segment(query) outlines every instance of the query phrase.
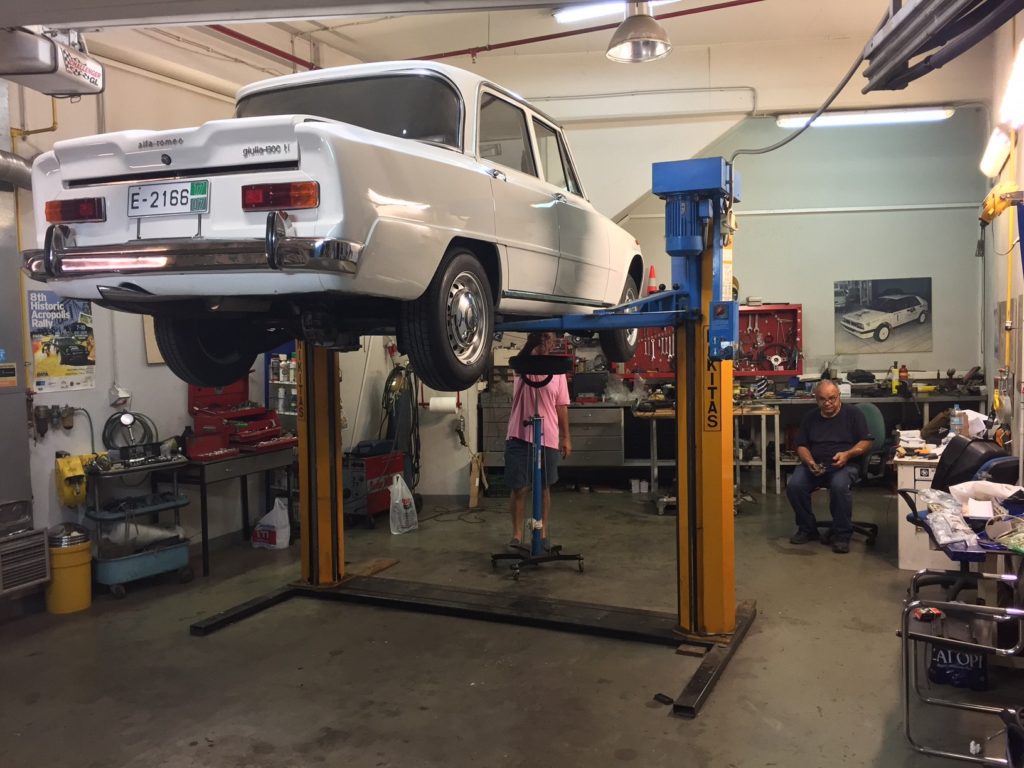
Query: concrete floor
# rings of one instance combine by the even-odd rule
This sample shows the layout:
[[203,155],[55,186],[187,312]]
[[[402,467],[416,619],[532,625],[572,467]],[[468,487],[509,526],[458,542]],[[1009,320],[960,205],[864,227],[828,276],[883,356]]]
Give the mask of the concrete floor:
[[[901,737],[897,619],[909,574],[895,569],[895,499],[879,489],[857,490],[857,517],[882,522],[880,541],[872,551],[856,542],[850,555],[838,557],[821,545],[790,546],[791,517],[782,496],[744,504],[736,521],[738,597],[757,599],[759,616],[701,715],[693,721],[672,718],[652,694],[678,695],[697,662],[664,648],[472,621],[295,599],[207,638],[189,637],[190,622],[279,586],[298,575],[297,548],[277,553],[238,548],[215,555],[213,576],[185,586],[161,581],[132,586],[123,602],[99,594],[89,612],[65,617],[33,616],[0,626],[0,767],[74,766],[81,768],[360,766],[778,766],[922,766],[943,763],[914,755]],[[586,574],[565,563],[529,572],[516,584],[504,570],[492,571],[487,555],[509,538],[503,500],[491,499],[483,512],[465,513],[428,506],[419,532],[393,538],[385,526],[347,532],[347,559],[356,562],[382,556],[401,560],[385,577],[675,611],[674,518],[658,517],[628,494],[555,494],[555,539],[586,553]],[[991,722],[932,711],[926,735],[958,749],[992,731]]]

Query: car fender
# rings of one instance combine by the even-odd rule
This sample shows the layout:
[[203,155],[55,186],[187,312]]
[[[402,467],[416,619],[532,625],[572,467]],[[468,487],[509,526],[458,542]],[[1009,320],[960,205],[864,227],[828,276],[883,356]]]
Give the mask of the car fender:
[[489,177],[482,166],[458,152],[436,146],[392,137],[346,124],[309,122],[299,126],[302,171],[321,181],[321,221],[330,222],[325,235],[363,244],[358,270],[350,289],[363,293],[406,299],[418,297],[429,283],[450,243],[456,236],[495,243],[495,215]]

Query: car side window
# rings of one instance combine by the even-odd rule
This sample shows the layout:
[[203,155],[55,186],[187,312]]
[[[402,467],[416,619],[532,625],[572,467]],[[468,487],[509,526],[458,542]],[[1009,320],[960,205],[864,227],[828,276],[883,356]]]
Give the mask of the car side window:
[[550,183],[576,195],[582,195],[582,193],[569,157],[561,137],[557,131],[535,118],[533,122],[541,164],[545,179]]
[[484,92],[481,101],[479,127],[479,154],[480,158],[502,166],[534,176],[538,175],[532,151],[525,112],[518,107],[490,93]]

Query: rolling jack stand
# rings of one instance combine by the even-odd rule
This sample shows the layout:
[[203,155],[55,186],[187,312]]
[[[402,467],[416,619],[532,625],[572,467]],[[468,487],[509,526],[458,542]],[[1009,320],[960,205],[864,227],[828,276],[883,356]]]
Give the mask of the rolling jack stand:
[[[510,365],[522,378],[522,382],[534,391],[534,416],[523,424],[531,426],[533,433],[531,455],[533,471],[532,492],[533,505],[531,523],[531,547],[519,545],[514,546],[515,552],[491,554],[492,568],[501,560],[513,560],[511,566],[512,578],[518,581],[522,565],[539,565],[546,562],[563,561],[577,561],[580,573],[584,570],[582,554],[564,554],[560,545],[551,546],[547,551],[543,547],[544,534],[542,522],[543,486],[544,475],[543,468],[544,455],[543,446],[543,419],[540,415],[537,403],[539,395],[538,390],[550,383],[554,375],[568,373],[571,359],[558,356],[530,356],[520,355],[511,359]],[[534,381],[527,377],[528,373],[534,375],[544,375],[545,379]]]

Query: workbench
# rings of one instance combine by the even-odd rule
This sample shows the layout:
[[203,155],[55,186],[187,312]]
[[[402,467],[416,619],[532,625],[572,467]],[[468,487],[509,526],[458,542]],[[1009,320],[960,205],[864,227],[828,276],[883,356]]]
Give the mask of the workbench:
[[[250,537],[250,521],[247,477],[252,474],[268,472],[275,469],[289,467],[296,462],[297,453],[295,447],[289,446],[282,449],[259,453],[245,453],[211,461],[191,461],[178,473],[177,484],[198,486],[200,494],[201,543],[202,553],[202,576],[209,576],[209,537],[208,488],[212,484],[237,478],[240,482],[241,502],[241,523],[244,540],[248,541]],[[169,481],[158,470],[154,475],[154,483]],[[289,505],[291,498],[291,472],[287,476]]]

